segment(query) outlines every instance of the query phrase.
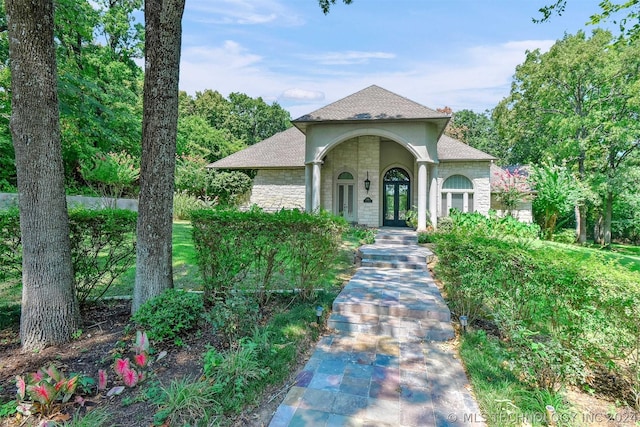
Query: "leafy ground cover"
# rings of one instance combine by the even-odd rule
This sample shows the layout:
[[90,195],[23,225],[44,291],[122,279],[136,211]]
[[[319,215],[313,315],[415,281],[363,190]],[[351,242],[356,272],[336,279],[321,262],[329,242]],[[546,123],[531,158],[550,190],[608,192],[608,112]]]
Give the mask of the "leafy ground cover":
[[458,218],[454,215],[447,232],[429,236],[428,240],[434,242],[438,260],[435,271],[455,318],[468,315],[470,326],[461,339],[461,352],[482,411],[491,426],[547,425],[546,405],[555,407],[558,425],[591,425],[599,416],[600,424],[633,426],[638,419],[640,376],[639,354],[640,330],[637,311],[640,298],[640,276],[619,253],[539,241],[523,237],[521,226],[513,233],[502,221],[495,227],[482,218],[483,227],[477,227],[474,215]]
[[[314,342],[325,329],[316,324],[315,307],[322,304],[327,315],[332,301],[353,272],[354,248],[372,234],[368,231],[352,230],[343,235],[343,242],[333,262],[336,268],[311,299],[304,299],[292,292],[278,292],[271,296],[266,305],[259,305],[252,293],[239,290],[231,293],[212,310],[197,312],[203,308],[200,293],[173,291],[169,299],[177,304],[160,303],[164,311],[155,309],[130,319],[128,301],[104,300],[83,308],[83,330],[78,331],[72,344],[59,348],[48,348],[38,353],[25,355],[20,352],[16,318],[0,331],[0,426],[37,425],[41,418],[33,381],[28,374],[53,365],[69,380],[78,374],[76,393],[68,402],[55,401],[46,403],[50,425],[124,426],[175,425],[263,425],[267,423],[296,374],[298,367],[302,367]],[[194,251],[189,248],[190,228],[188,223],[177,223],[174,238],[175,261],[193,272],[198,270],[193,264]],[[25,403],[36,404],[26,409],[26,415],[16,413],[16,375],[22,375],[32,387],[25,391]],[[135,331],[149,330],[150,345],[147,359],[139,349]],[[100,370],[105,376],[106,386],[101,388]],[[159,327],[152,332],[152,324]]]

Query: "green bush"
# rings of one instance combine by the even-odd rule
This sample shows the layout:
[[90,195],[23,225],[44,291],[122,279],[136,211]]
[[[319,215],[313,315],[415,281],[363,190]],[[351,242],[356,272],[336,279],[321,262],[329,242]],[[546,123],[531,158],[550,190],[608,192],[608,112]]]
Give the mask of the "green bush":
[[562,229],[562,230],[555,232],[552,237],[552,240],[559,243],[572,244],[576,242],[576,231],[573,229]]
[[146,331],[150,341],[163,341],[172,340],[175,345],[182,346],[182,338],[196,327],[203,314],[203,302],[200,294],[181,291],[173,289],[169,289],[158,296],[144,303],[132,317],[133,322],[141,329]]
[[[537,387],[554,390],[562,383],[581,383],[588,371],[587,366],[609,369],[614,367],[640,391],[640,382],[633,370],[628,369],[629,354],[640,354],[640,308],[640,275],[626,270],[623,266],[594,257],[584,259],[564,250],[548,245],[534,245],[523,240],[500,239],[480,233],[472,234],[462,228],[447,234],[438,233],[433,236],[438,257],[436,272],[443,281],[451,309],[456,314],[466,314],[472,318],[489,319],[499,327],[502,335],[519,354],[518,366],[523,377]],[[635,402],[630,390],[626,395],[629,402]]]
[[[81,304],[101,297],[116,279],[135,263],[135,233],[137,213],[126,210],[114,209],[92,210],[81,208],[76,208],[69,211],[69,221],[72,261],[74,270],[76,295]],[[22,253],[19,223],[19,213],[16,208],[6,211],[0,211],[0,281],[19,281],[21,276]]]
[[173,220],[190,220],[191,212],[198,209],[202,209],[203,207],[202,201],[196,197],[191,195],[187,191],[182,190],[175,193],[173,201]]
[[245,212],[234,210],[201,210],[192,212],[193,233],[198,262],[205,284],[205,304],[212,305],[220,298],[225,298],[231,289],[241,283],[255,292],[259,300],[264,301],[273,285],[275,276],[279,278],[279,286],[286,288],[296,287],[304,298],[311,298],[316,286],[320,286],[326,279],[331,265],[336,258],[342,235],[347,226],[344,220],[325,213],[313,214],[285,210],[272,214],[254,208]]
[[0,282],[10,281],[15,282],[20,282],[22,262],[21,235],[18,208],[12,208],[7,210],[0,210]]
[[254,299],[238,293],[234,293],[225,299],[220,299],[208,313],[206,317],[208,322],[210,322],[217,335],[223,342],[226,347],[230,347],[236,341],[251,334],[259,320],[260,316],[260,311],[257,303]]
[[137,213],[132,211],[116,209],[93,210],[77,208],[69,211],[69,221],[72,257],[75,277],[75,287],[78,300],[81,304],[89,300],[96,300],[101,298],[117,278],[129,269],[135,262],[136,249],[135,241]]

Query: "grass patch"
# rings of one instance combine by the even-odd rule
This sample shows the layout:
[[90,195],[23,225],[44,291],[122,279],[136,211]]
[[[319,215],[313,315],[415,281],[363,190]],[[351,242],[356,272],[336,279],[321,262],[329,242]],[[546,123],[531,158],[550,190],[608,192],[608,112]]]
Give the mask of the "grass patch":
[[[538,389],[532,389],[518,379],[513,368],[513,359],[519,355],[509,350],[505,343],[481,330],[471,330],[463,336],[460,351],[461,356],[465,364],[474,392],[482,413],[489,426],[504,427],[520,427],[524,425],[539,426],[547,426],[545,406],[550,405],[555,407],[558,418],[565,421],[573,418],[570,408],[562,394]],[[562,423],[567,427],[571,423]]]
[[610,249],[603,249],[599,246],[578,246],[578,245],[539,240],[533,243],[532,247],[541,249],[548,248],[558,249],[562,251],[566,254],[576,259],[587,263],[595,259],[600,258],[615,262],[631,271],[640,272],[640,247],[636,246],[616,244],[612,244]]

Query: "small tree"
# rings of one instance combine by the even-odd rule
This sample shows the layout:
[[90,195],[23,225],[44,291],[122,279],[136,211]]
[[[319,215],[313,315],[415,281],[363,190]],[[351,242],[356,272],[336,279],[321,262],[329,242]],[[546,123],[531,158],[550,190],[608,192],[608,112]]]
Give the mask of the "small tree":
[[496,180],[493,185],[493,189],[496,193],[496,197],[504,209],[506,215],[512,216],[513,212],[517,209],[519,203],[525,200],[530,192],[529,186],[527,182],[528,178],[526,173],[517,168],[512,170],[502,169],[498,172],[495,172]]
[[96,189],[103,198],[107,201],[111,201],[109,207],[115,208],[117,199],[121,197],[126,189],[130,187],[139,179],[140,169],[133,157],[124,151],[117,153],[111,152],[106,154],[100,153],[91,158],[81,161],[80,172],[89,185]]
[[575,205],[579,203],[583,200],[583,193],[578,185],[577,181],[564,166],[557,166],[545,163],[540,166],[532,168],[530,175],[530,180],[534,190],[536,191],[536,196],[533,202],[533,208],[535,216],[539,218],[539,222],[546,239],[551,239],[555,230],[557,223],[559,217],[572,211]]

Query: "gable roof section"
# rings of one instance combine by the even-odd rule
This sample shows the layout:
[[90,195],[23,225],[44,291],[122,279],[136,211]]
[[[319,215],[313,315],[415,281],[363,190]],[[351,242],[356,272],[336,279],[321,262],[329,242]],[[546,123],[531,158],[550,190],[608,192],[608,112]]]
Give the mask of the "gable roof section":
[[303,168],[305,155],[305,136],[297,128],[292,127],[251,146],[208,165],[207,168],[224,169],[249,169],[290,168]]
[[443,134],[438,141],[437,148],[438,157],[440,161],[458,161],[481,160],[491,161],[498,159],[493,156],[472,147],[461,141],[455,139]]
[[306,124],[322,122],[336,122],[388,120],[418,120],[439,119],[445,123],[450,119],[449,115],[438,112],[373,84],[360,91],[332,103],[308,114],[302,116],[292,121],[293,124],[304,132]]
[[[282,168],[304,168],[305,156],[305,135],[294,127],[288,129],[245,149],[235,153],[214,163],[208,165],[209,168],[222,169],[259,169]],[[482,160],[486,161],[495,160],[496,158],[448,136],[442,135],[438,142],[437,149],[439,161],[475,161]]]

